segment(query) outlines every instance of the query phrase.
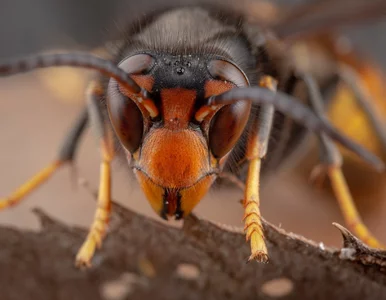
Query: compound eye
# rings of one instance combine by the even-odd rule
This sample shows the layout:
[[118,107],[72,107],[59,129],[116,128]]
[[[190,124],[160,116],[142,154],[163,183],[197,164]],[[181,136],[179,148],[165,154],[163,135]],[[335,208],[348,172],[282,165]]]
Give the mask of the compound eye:
[[245,127],[248,120],[251,107],[251,103],[248,101],[240,101],[231,105],[227,105],[222,108],[213,116],[209,131],[209,146],[214,157],[220,158],[226,155],[235,145],[239,139]]
[[[251,108],[251,104],[250,101],[240,101],[233,104],[222,107],[212,118],[209,130],[209,147],[214,157],[219,158],[225,156],[228,152],[232,150],[243,132],[248,120]],[[248,86],[249,82],[245,74],[234,64],[223,60],[213,60],[208,64],[208,69],[212,77],[218,80],[228,81],[234,83],[237,87]]]
[[237,66],[230,62],[223,60],[212,60],[208,65],[208,70],[211,76],[215,79],[227,81],[234,83],[237,87],[245,86],[249,86],[249,81],[244,72],[241,71]]
[[155,61],[153,57],[151,55],[147,54],[137,54],[132,56],[125,59],[119,63],[119,67],[123,69],[126,73],[138,75],[145,74],[149,72],[153,68]]
[[[110,119],[115,132],[117,135],[121,143],[129,152],[134,153],[140,146],[142,140],[144,128],[144,121],[142,113],[140,109],[135,102],[122,92],[115,80],[110,80],[107,93],[107,105]],[[148,73],[154,65],[154,58],[147,54],[137,54],[123,60],[119,65],[126,73],[136,75],[142,75]]]
[[113,128],[121,143],[130,153],[134,153],[139,147],[141,143],[144,129],[144,125],[142,113],[136,103],[120,92],[118,85],[116,81],[110,80],[108,88],[107,101],[107,106],[110,118]]

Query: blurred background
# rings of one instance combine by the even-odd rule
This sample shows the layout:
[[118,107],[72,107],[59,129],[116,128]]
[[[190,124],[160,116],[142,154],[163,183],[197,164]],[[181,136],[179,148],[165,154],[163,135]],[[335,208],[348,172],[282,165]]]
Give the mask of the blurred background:
[[[56,157],[57,150],[64,136],[83,105],[85,88],[92,72],[67,68],[47,69],[23,75],[0,79],[0,197],[7,195]],[[12,57],[44,51],[92,50],[101,47],[119,26],[119,19],[135,15],[148,1],[133,5],[134,1],[117,1],[95,0],[91,1],[57,0],[14,1],[2,0],[0,4],[0,59],[5,60]],[[335,222],[344,224],[337,204],[327,187],[319,191],[308,183],[308,173],[317,162],[317,153],[310,148],[303,161],[276,174],[262,184],[261,208],[264,219],[285,229],[330,246],[340,246],[341,240],[339,233],[330,223]],[[89,226],[95,209],[93,197],[71,180],[71,169],[65,166],[46,184],[32,194],[18,206],[0,213],[0,223],[9,225],[38,230],[39,224],[30,210],[34,207],[41,207],[51,215],[68,224]],[[348,166],[350,180],[359,209],[365,222],[377,237],[386,244],[386,178],[365,168]],[[239,203],[243,193],[229,185],[212,191],[200,203],[195,212],[214,221],[242,227],[243,208]],[[386,21],[370,25],[357,26],[344,31],[355,48],[386,70],[386,60],[384,56],[386,48]],[[151,208],[125,164],[114,162],[113,197],[117,202],[160,221]],[[77,156],[76,164],[79,175],[87,179],[94,188],[98,187],[99,157],[96,141],[88,129]]]

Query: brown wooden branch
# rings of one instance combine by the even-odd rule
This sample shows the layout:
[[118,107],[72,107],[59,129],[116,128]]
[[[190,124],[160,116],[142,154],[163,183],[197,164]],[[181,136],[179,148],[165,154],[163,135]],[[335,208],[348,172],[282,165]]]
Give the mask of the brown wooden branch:
[[92,270],[79,270],[74,267],[75,254],[86,234],[85,229],[70,227],[52,219],[40,210],[35,210],[43,226],[41,233],[0,227],[0,300],[49,299],[73,300],[78,299],[216,299],[271,299],[275,293],[281,293],[281,299],[382,299],[386,294],[385,252],[370,250],[340,226],[344,239],[344,249],[340,251],[322,247],[301,237],[289,234],[265,222],[266,237],[271,261],[267,264],[245,263],[250,253],[242,231],[219,226],[192,216],[186,220],[182,229],[168,227],[115,204],[111,228],[102,249],[95,256]]

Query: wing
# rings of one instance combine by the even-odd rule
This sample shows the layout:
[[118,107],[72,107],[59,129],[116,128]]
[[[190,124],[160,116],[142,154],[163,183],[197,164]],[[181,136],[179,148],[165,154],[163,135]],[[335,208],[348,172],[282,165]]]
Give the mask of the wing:
[[386,19],[386,0],[380,0],[318,0],[313,2],[295,6],[282,14],[272,26],[273,31],[281,38],[287,39],[292,38],[297,38],[328,31],[335,28],[359,23],[374,22],[382,19]]

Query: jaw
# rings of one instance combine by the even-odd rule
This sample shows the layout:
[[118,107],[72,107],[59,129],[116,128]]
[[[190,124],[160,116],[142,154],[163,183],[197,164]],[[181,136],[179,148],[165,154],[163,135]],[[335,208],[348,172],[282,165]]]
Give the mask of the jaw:
[[199,131],[190,129],[174,130],[162,127],[151,129],[143,140],[141,148],[133,155],[134,165],[133,169],[141,187],[152,207],[161,217],[174,216],[177,220],[189,214],[197,203],[202,199],[209,189],[215,179],[218,168],[217,162],[208,150],[208,146],[203,134]]
[[168,216],[173,216],[177,219],[180,219],[188,215],[197,204],[205,195],[216,178],[214,173],[202,176],[193,185],[186,187],[164,187],[157,184],[149,177],[145,173],[138,169],[134,169],[134,172],[150,204],[157,214],[159,214],[162,218],[167,219]]

